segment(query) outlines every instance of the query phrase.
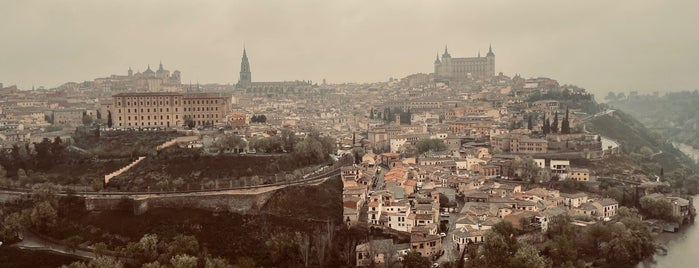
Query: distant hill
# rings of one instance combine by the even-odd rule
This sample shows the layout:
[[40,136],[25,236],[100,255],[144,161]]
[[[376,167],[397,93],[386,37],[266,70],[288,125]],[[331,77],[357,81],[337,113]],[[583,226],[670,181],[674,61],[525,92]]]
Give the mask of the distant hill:
[[639,121],[632,116],[622,111],[617,110],[612,113],[597,116],[589,120],[586,124],[586,128],[590,131],[615,140],[621,143],[622,150],[636,159],[649,171],[658,174],[661,167],[667,172],[674,171],[684,167],[693,169],[694,165],[692,161],[657,132],[652,131]]
[[681,142],[699,149],[699,92],[696,91],[692,92],[685,91],[669,93],[661,96],[659,94],[647,95],[643,95],[631,94],[627,96],[622,93],[615,95],[611,92],[606,98],[609,105],[615,109],[622,110],[636,118],[649,128],[661,134],[666,138],[674,142]]

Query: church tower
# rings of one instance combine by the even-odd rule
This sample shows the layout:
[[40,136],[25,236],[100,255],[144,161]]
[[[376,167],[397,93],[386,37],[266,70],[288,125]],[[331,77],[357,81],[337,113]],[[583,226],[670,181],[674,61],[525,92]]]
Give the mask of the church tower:
[[240,73],[238,84],[240,86],[249,86],[251,83],[251,73],[249,64],[248,59],[246,53],[246,49],[244,48],[241,64],[241,68]]

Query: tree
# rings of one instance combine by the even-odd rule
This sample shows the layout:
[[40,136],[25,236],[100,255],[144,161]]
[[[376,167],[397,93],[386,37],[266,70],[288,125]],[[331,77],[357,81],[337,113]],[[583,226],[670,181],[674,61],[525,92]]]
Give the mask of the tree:
[[192,256],[184,254],[180,254],[180,255],[173,256],[170,260],[170,264],[175,268],[196,268],[197,266],[197,257]]
[[508,263],[510,258],[514,252],[509,252],[510,247],[507,243],[506,239],[502,235],[498,233],[493,231],[488,233],[485,237],[485,241],[483,244],[483,254],[485,257],[485,267],[491,268],[501,267],[501,264]]
[[526,243],[522,243],[522,244],[514,255],[512,259],[510,259],[509,266],[511,268],[545,268],[549,266],[545,258],[539,255],[539,252],[531,245]]
[[186,235],[181,235],[181,234],[174,237],[173,241],[169,244],[168,251],[170,255],[182,255],[180,254],[196,255],[199,251],[199,244],[197,240],[194,236]]
[[93,245],[94,251],[97,256],[104,256],[108,251],[108,245],[103,242],[98,242]]
[[36,158],[36,167],[40,170],[47,170],[52,167],[53,159],[51,151],[53,146],[51,142],[48,138],[44,138],[40,143],[35,143],[35,149],[37,153]]
[[297,138],[295,133],[292,131],[288,129],[283,129],[280,134],[282,146],[283,151],[290,152],[292,151],[295,145],[298,142],[298,138]]
[[122,268],[125,266],[120,262],[110,257],[98,257],[98,258],[91,260],[87,263],[83,262],[75,262],[68,265],[64,265],[60,268]]
[[605,98],[604,97],[605,101],[610,102],[614,102],[618,101],[618,99],[617,95],[613,92],[611,90]]
[[108,111],[107,118],[107,124],[108,128],[112,128],[113,124],[113,121],[111,111]]
[[559,131],[559,124],[558,115],[558,111],[556,111],[554,117],[553,121],[551,123],[551,128],[550,126],[551,133],[558,133]]
[[562,134],[570,134],[571,132],[570,128],[569,115],[569,110],[570,109],[566,108],[566,112],[565,117],[562,122],[561,131]]
[[97,120],[101,120],[102,119],[101,112],[100,110],[96,110],[96,118]]
[[429,268],[430,266],[430,261],[428,258],[421,256],[418,252],[414,251],[410,251],[405,255],[403,256],[403,260],[402,262],[405,268]]
[[161,262],[157,261],[152,262],[146,263],[141,266],[141,268],[164,268],[168,267],[159,263]]
[[533,117],[531,114],[528,116],[527,127],[528,130],[532,130],[533,128]]
[[30,216],[30,220],[33,227],[40,231],[47,231],[55,226],[57,221],[58,213],[54,207],[48,201],[44,201],[35,205],[31,211]]
[[310,244],[311,242],[308,233],[298,233],[297,231],[296,236],[296,241],[298,246],[299,252],[303,261],[304,267],[308,267],[309,260],[310,254]]
[[93,119],[92,117],[88,115],[84,112],[83,111],[82,121],[83,125],[88,126],[92,124],[94,120]]
[[233,268],[233,267],[226,259],[217,257],[215,258],[208,257],[205,259],[205,263],[204,267],[207,268]]
[[247,144],[240,136],[236,135],[225,135],[217,141],[217,143],[222,152],[225,150],[230,150],[234,149],[239,150],[244,148],[248,145]]
[[442,140],[440,139],[423,139],[419,141],[418,141],[416,145],[419,154],[430,151],[436,151],[434,152],[446,150],[446,146]]
[[353,148],[351,152],[355,160],[355,164],[359,164],[362,162],[362,158],[365,154],[365,152],[363,148]]
[[74,235],[64,240],[63,242],[66,244],[68,251],[73,252],[75,252],[80,244],[81,243],[83,242],[83,238],[82,237],[78,235]]
[[550,133],[550,120],[546,118],[545,114],[544,113],[543,121],[543,125],[542,130],[544,135],[546,135]]
[[193,129],[196,125],[196,123],[192,118],[188,117],[184,119],[185,126],[190,129]]
[[140,256],[141,261],[153,261],[157,259],[159,255],[158,252],[158,244],[159,240],[157,234],[146,234],[135,244],[135,250],[137,250],[136,254]]

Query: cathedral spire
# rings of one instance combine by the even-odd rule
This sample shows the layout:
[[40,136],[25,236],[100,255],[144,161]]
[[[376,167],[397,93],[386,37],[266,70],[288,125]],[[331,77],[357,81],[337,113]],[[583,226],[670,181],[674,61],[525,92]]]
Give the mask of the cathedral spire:
[[243,55],[241,61],[241,67],[240,71],[238,84],[242,86],[245,86],[250,85],[251,81],[251,73],[248,59],[246,51],[246,49],[244,46]]
[[492,50],[492,44],[489,44],[489,50],[487,54],[488,57],[493,57],[495,56]]
[[446,57],[450,57],[449,52],[448,54],[448,49],[447,45],[445,45],[445,49],[444,51],[443,58]]

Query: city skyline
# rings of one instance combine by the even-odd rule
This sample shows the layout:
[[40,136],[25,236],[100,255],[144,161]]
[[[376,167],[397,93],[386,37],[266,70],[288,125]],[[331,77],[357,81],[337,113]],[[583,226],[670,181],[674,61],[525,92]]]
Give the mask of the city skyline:
[[471,57],[486,53],[490,43],[498,57],[495,73],[533,77],[543,76],[584,87],[598,94],[609,90],[628,91],[694,90],[699,79],[694,75],[699,69],[699,54],[693,49],[699,42],[692,29],[697,3],[686,1],[667,3],[644,1],[593,2],[579,3],[516,2],[476,3],[451,2],[440,4],[417,1],[372,3],[372,6],[325,1],[303,6],[283,1],[260,3],[206,1],[202,3],[170,2],[147,2],[133,8],[135,2],[115,3],[95,3],[75,0],[68,9],[62,4],[29,2],[6,4],[6,19],[23,24],[22,28],[6,27],[0,30],[4,40],[0,47],[0,55],[7,64],[0,65],[1,83],[27,89],[33,86],[55,87],[65,82],[78,82],[125,72],[130,66],[135,72],[161,61],[170,69],[183,71],[183,82],[235,84],[238,79],[240,56],[245,45],[256,81],[310,80],[319,82],[323,79],[333,83],[386,81],[389,77],[400,78],[413,73],[432,73],[435,54],[448,45],[453,57]]

